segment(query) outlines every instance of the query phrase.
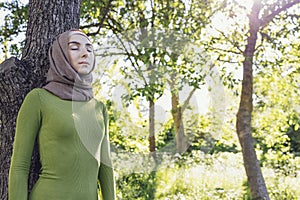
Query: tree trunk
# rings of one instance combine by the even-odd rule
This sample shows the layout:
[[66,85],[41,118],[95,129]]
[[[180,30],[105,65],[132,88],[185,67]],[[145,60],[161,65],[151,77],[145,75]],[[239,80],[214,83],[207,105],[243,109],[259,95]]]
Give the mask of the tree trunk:
[[[15,58],[11,58],[3,62],[0,66],[0,147],[1,148],[0,155],[0,199],[4,200],[8,199],[8,176],[14,136],[16,119],[19,108],[26,94],[33,88],[42,86],[45,81],[45,75],[48,69],[48,48],[56,35],[69,29],[79,27],[80,8],[81,0],[31,0],[29,2],[27,31],[26,33],[25,46],[23,50],[21,61]],[[29,178],[29,191],[37,179],[40,167],[38,154],[36,145],[33,155]]]
[[149,102],[149,147],[150,155],[155,159],[153,160],[157,161],[156,152],[155,135],[155,122],[154,124],[155,116],[155,107],[154,102],[155,101],[151,100]]
[[239,109],[237,115],[237,125],[236,123],[238,137],[241,145],[244,160],[244,164],[248,180],[251,193],[253,199],[260,199],[269,200],[269,196],[259,164],[254,147],[254,141],[252,136],[251,123],[252,114],[253,106],[252,98],[253,94],[253,77],[252,68],[256,42],[259,29],[267,25],[275,16],[293,6],[300,3],[300,0],[288,1],[284,2],[281,6],[271,6],[271,9],[269,11],[269,15],[264,16],[260,19],[259,17],[262,6],[261,1],[256,0],[253,5],[251,13],[249,17],[250,26],[249,35],[246,48],[244,52],[243,71],[242,91],[240,104]]
[[247,45],[244,52],[243,70],[243,74],[242,89],[241,98],[239,108],[237,115],[237,124],[236,124],[239,141],[241,145],[242,149],[244,164],[252,197],[254,199],[263,199],[268,200],[269,198],[267,190],[254,147],[254,141],[252,135],[251,122],[253,106],[252,100],[253,90],[253,75],[252,71],[253,59],[257,38],[257,34],[259,30],[260,25],[259,20],[259,12],[261,8],[261,4],[260,1],[255,1],[252,10],[250,17],[250,34],[247,41]]
[[176,137],[176,148],[178,153],[182,153],[186,151],[188,146],[187,144],[187,140],[185,134],[183,120],[182,112],[182,108],[179,101],[179,97],[178,90],[177,91],[174,87],[171,89],[172,109],[172,115],[174,123],[174,129]]

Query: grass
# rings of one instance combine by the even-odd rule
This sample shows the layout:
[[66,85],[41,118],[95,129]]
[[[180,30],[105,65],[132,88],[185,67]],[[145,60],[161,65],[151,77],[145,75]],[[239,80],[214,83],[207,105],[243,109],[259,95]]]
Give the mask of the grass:
[[[230,200],[250,200],[249,194],[246,182],[247,180],[242,161],[242,155],[238,153],[229,153],[225,152],[211,155],[202,153],[201,151],[196,151],[187,156],[171,155],[163,154],[159,155],[159,164],[155,165],[151,158],[145,155],[133,154],[116,154],[113,156],[115,160],[115,169],[117,177],[117,185],[118,199],[131,200],[131,199],[142,200],[196,200],[194,199],[205,200],[223,199]],[[300,200],[300,181],[299,177],[300,173],[299,169],[292,175],[284,175],[271,168],[262,168],[263,172],[271,200]],[[298,167],[300,162],[298,160],[295,163]]]

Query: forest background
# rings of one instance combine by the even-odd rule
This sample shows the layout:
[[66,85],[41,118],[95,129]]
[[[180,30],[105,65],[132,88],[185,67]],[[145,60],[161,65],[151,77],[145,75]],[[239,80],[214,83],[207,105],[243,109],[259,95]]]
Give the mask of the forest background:
[[[80,27],[93,39],[97,56],[97,68],[94,74],[94,85],[96,97],[107,104],[110,115],[110,134],[117,184],[118,199],[252,199],[244,164],[248,157],[243,154],[237,132],[236,124],[241,96],[245,51],[249,35],[249,21],[254,9],[253,1],[242,0],[188,1],[116,1],[81,1]],[[251,126],[251,133],[254,139],[254,146],[270,199],[300,199],[299,160],[300,147],[299,112],[299,64],[300,48],[299,15],[300,7],[297,3],[277,14],[267,25],[259,28],[253,61],[253,108]],[[0,40],[1,44],[0,63],[12,56],[20,57],[24,43],[27,15],[28,1],[6,1],[0,4],[1,15]],[[262,1],[259,16],[265,16],[288,1],[267,1]]]

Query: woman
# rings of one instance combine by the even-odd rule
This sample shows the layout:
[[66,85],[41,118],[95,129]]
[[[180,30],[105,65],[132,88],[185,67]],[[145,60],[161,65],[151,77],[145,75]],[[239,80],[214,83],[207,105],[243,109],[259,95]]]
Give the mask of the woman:
[[[94,99],[91,85],[92,81],[92,71],[95,65],[95,57],[92,45],[88,37],[82,32],[78,30],[70,30],[56,37],[49,51],[50,67],[47,76],[47,84],[42,88],[37,88],[28,93],[19,111],[17,121],[15,139],[9,177],[9,200],[95,200],[99,198],[98,191],[98,186],[100,186],[103,199],[108,200],[116,199],[115,190],[115,183],[110,155],[108,128],[108,118],[105,106]],[[40,161],[42,166],[39,178],[28,198],[28,175],[34,143],[37,139],[39,145]]]

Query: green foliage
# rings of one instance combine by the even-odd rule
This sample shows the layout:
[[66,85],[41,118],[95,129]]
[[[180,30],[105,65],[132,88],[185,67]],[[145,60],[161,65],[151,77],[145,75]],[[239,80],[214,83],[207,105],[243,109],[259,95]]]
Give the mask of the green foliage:
[[26,28],[27,24],[27,15],[28,5],[23,5],[20,1],[14,0],[9,2],[0,3],[0,8],[1,14],[5,15],[4,20],[1,24],[0,29],[0,40],[1,48],[5,56],[5,58],[7,58],[9,54],[19,57],[23,46],[24,45],[22,40],[20,39],[15,40],[19,36],[25,33]]
[[201,150],[207,152],[209,152],[215,144],[216,140],[213,136],[213,134],[210,129],[212,124],[211,120],[207,117],[202,115],[202,116],[196,114],[187,120],[186,131],[185,131],[188,138],[188,141],[190,141],[190,150]]
[[244,181],[243,185],[244,189],[243,199],[246,200],[252,200],[251,191],[250,190],[248,181]]
[[[196,49],[191,49],[191,44],[197,47],[201,44],[200,35],[203,26],[208,23],[211,12],[210,1],[189,3],[184,1],[117,1],[112,3],[114,6],[108,14],[104,24],[105,34],[108,45],[116,47],[120,56],[115,58],[119,61],[123,60],[126,62],[119,67],[130,89],[127,94],[123,96],[125,100],[130,102],[137,97],[142,97],[149,101],[155,101],[163,95],[168,84],[174,85],[176,89],[181,90],[184,85],[188,84],[197,88],[204,83],[204,77],[208,72],[202,69],[202,64],[204,69],[209,69],[208,63],[209,58],[205,53],[205,48],[200,52]],[[115,53],[108,50],[106,55]],[[192,60],[191,57],[195,57],[197,55],[197,59]],[[93,20],[98,18],[94,15]]]
[[174,124],[172,119],[170,119],[164,124],[163,129],[158,135],[157,139],[156,137],[156,142],[157,148],[159,152],[176,152],[175,135],[174,128]]
[[[185,123],[186,125],[185,131],[188,138],[189,144],[190,144],[189,151],[194,150],[200,150],[212,154],[220,152],[232,152],[236,153],[240,151],[237,145],[237,141],[233,139],[233,130],[226,130],[226,125],[222,124],[215,124],[216,120],[215,116],[206,113],[205,115],[193,114],[190,116],[186,115],[185,117],[187,118]],[[230,131],[227,134],[226,131]]]
[[151,172],[149,173],[133,173],[126,175],[122,176],[121,178],[117,180],[117,184],[118,198],[121,199],[134,199],[141,200],[150,199],[154,199],[155,189],[156,191],[155,178],[155,172]]
[[[282,174],[282,173],[277,174],[279,173],[277,171],[270,168],[263,168],[263,172],[265,176],[266,185],[267,185],[269,193],[271,199],[277,200],[286,199],[290,199],[294,200],[299,199],[300,193],[298,189],[297,191],[297,185],[299,185],[299,179],[298,175],[293,174],[287,175]],[[298,166],[296,170],[299,172],[299,158],[295,158],[290,160],[291,164],[292,162],[294,166]],[[291,166],[286,166],[287,170]]]
[[[298,83],[299,77],[298,73],[295,73],[299,67],[295,62],[295,55],[297,55],[299,50],[295,49],[291,53],[284,57],[278,57],[277,55],[287,51],[291,47],[279,42],[275,46],[266,44],[264,51],[268,51],[269,57],[262,57],[262,49],[257,53],[260,55],[257,59],[257,63],[260,63],[264,68],[257,69],[256,77],[254,81],[256,94],[254,101],[255,103],[255,107],[253,116],[254,134],[257,143],[256,147],[260,150],[261,160],[262,164],[274,167],[276,169],[282,173],[294,174],[294,168],[290,162],[294,155],[297,155],[296,149],[299,142],[297,136],[298,126],[298,117],[299,94]],[[284,38],[278,38],[280,42]],[[285,166],[290,166],[290,170]]]
[[233,143],[234,144],[229,145],[225,143],[224,143],[220,140],[218,141],[217,142],[215,146],[214,146],[210,152],[211,153],[215,154],[213,153],[223,152],[231,152],[236,153],[240,151],[237,149],[237,145]]
[[10,2],[0,3],[0,8],[4,14],[5,12],[6,14],[4,18],[4,23],[1,27],[0,31],[1,35],[0,42],[3,42],[4,39],[9,39],[11,40],[19,34],[25,31],[27,19],[27,13],[28,5],[25,5],[16,0],[14,0]]
[[[80,18],[82,19],[81,24],[84,25],[94,25],[96,28],[97,26],[97,22],[98,24],[101,20],[102,13],[101,12],[104,7],[105,3],[107,3],[107,1],[89,1],[83,0],[81,4],[80,12],[81,14]],[[84,26],[83,28],[85,28]]]
[[[189,200],[199,199],[210,200],[228,199],[237,200],[243,199],[248,200],[252,199],[247,182],[242,161],[242,157],[241,153],[218,153],[214,155],[205,154],[199,151],[193,151],[182,156],[176,155],[159,154],[159,164],[151,167],[147,166],[150,162],[148,158],[141,159],[142,156],[137,157],[132,155],[126,155],[126,162],[122,162],[123,155],[115,155],[119,158],[116,160],[117,186],[118,198],[126,200],[133,199],[145,200],[152,199],[158,200],[173,199],[180,200],[184,199]],[[270,168],[262,168],[271,198],[275,200],[288,199],[297,199],[300,194],[296,186],[300,184],[298,177],[287,175],[277,175],[276,171]],[[293,159],[293,162],[298,166],[300,160]]]
[[[113,106],[113,102],[109,101],[107,101],[106,104],[109,115],[109,125],[110,135],[110,139],[113,143],[114,148],[124,150],[128,150],[128,147],[125,142],[126,140],[125,136],[122,134],[122,130],[120,126],[118,124],[118,119],[120,119],[120,114]],[[130,147],[129,148],[130,150]]]
[[290,145],[290,152],[298,156],[300,155],[300,131],[299,127],[300,125],[300,121],[299,116],[295,113],[290,116],[289,115],[288,122],[289,126],[287,130],[287,136],[289,137]]
[[112,144],[112,151],[117,152],[121,152],[125,151],[130,152],[147,152],[147,136],[148,138],[147,127],[144,121],[136,122],[132,120],[129,112],[125,111],[119,111],[115,106],[114,102],[107,100],[106,104],[108,111],[109,116],[109,120],[110,140]]
[[[257,148],[260,152],[262,164],[274,167],[279,173],[291,174],[295,174],[295,167],[291,160],[297,154],[299,142],[298,133],[299,124],[298,120],[299,112],[299,74],[296,72],[300,69],[298,63],[299,57],[298,38],[287,41],[285,37],[294,38],[294,24],[287,25],[280,17],[275,20],[276,24],[271,23],[264,31],[262,41],[265,44],[259,48],[256,64],[259,66],[256,70],[256,77],[254,80],[254,86],[256,93],[254,100],[255,109],[253,117],[254,133],[257,143]],[[264,38],[268,35],[269,39]],[[293,18],[288,18],[289,20]],[[280,24],[283,26],[278,26]]]

